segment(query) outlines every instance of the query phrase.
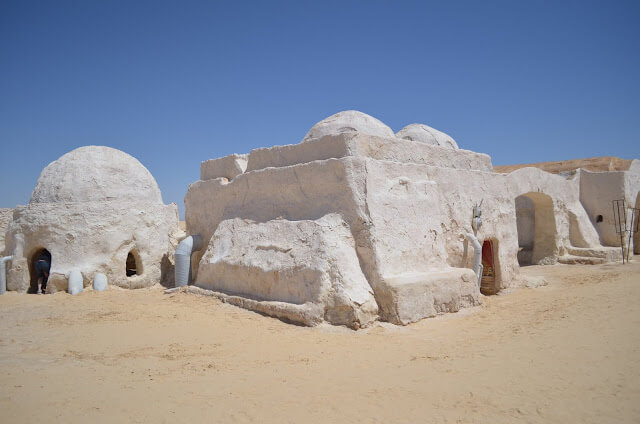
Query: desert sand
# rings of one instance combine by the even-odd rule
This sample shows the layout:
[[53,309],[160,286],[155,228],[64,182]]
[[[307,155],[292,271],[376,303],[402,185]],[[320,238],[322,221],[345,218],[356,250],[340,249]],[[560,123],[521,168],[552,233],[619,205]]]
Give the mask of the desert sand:
[[80,294],[27,295],[10,292],[0,297],[0,421],[7,423],[40,422],[69,423],[129,422],[133,423],[230,422],[305,423],[309,422],[480,423],[625,423],[640,422],[640,262],[628,264],[531,266],[521,269],[524,274],[544,276],[549,284],[535,289],[521,288],[499,296],[483,297],[483,305],[403,327],[382,323],[358,332],[328,325],[312,328],[295,326],[220,302],[213,298],[184,293],[165,294],[160,286],[132,291],[114,288],[102,293],[88,290]]

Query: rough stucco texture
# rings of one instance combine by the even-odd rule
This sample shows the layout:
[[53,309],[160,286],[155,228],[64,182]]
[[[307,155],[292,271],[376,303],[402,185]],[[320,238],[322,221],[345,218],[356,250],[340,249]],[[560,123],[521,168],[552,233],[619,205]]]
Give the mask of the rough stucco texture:
[[[91,283],[96,272],[106,274],[109,283],[128,288],[146,287],[161,282],[163,265],[170,261],[179,231],[176,205],[163,205],[157,184],[147,169],[134,158],[123,152],[106,147],[89,146],[77,149],[65,155],[45,168],[37,182],[29,205],[16,207],[13,220],[8,229],[6,243],[8,252],[14,256],[8,275],[8,290],[26,291],[32,279],[28,264],[39,249],[46,248],[52,255],[51,271],[47,292],[66,290],[68,274],[74,267],[81,271],[85,286]],[[131,252],[136,259],[137,274],[127,278],[125,268],[127,256]]]
[[256,223],[248,220],[236,219],[223,221],[218,227],[200,263],[196,285],[203,288],[239,295],[257,300],[287,304],[287,308],[281,308],[281,317],[311,325],[317,324],[325,320],[330,323],[358,328],[369,324],[377,318],[378,309],[371,289],[359,266],[354,241],[348,226],[339,215],[332,214],[313,221],[299,221],[275,220],[264,223]]
[[5,234],[10,222],[11,222],[13,213],[13,209],[7,208],[0,208],[0,255],[5,251]]
[[[229,181],[223,178],[194,182],[185,197],[187,230],[192,234],[198,233],[210,241],[223,221],[241,218],[260,223],[317,220],[328,214],[338,214],[349,227],[362,273],[374,293],[380,319],[401,324],[480,303],[479,293],[472,270],[473,250],[463,235],[473,231],[471,227],[473,206],[483,202],[483,225],[477,233],[479,241],[492,240],[494,249],[497,290],[523,284],[519,276],[518,253],[519,247],[515,199],[524,194],[533,199],[535,213],[545,225],[533,233],[532,260],[536,263],[552,263],[571,253],[591,254],[601,248],[599,238],[580,201],[579,180],[551,174],[532,168],[526,168],[507,175],[493,173],[489,156],[424,143],[355,132],[348,132],[309,139],[305,143],[254,150],[249,154],[247,171]],[[224,285],[215,282],[215,273],[199,275],[208,266],[200,251],[193,255],[199,284],[224,292],[235,292],[231,277]],[[243,296],[256,296],[260,289],[254,287],[243,292]],[[269,307],[260,310],[269,313]]]

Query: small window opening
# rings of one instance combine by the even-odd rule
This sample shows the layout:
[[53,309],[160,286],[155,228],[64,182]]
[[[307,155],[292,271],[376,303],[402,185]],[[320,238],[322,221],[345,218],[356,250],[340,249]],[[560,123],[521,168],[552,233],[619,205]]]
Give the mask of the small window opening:
[[596,219],[596,223],[604,222],[603,221],[603,216],[601,215],[597,215]]
[[128,277],[136,275],[138,275],[138,270],[136,258],[132,252],[129,252],[127,256],[126,265],[126,276]]

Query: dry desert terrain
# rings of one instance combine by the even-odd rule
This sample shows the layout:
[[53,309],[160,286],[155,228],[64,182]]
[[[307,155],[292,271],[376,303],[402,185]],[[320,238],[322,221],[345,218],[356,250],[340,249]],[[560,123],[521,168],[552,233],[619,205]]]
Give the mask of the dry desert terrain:
[[502,295],[483,298],[483,306],[401,327],[382,324],[357,332],[337,327],[302,328],[225,304],[213,298],[184,293],[164,294],[162,287],[131,291],[112,288],[105,292],[86,291],[74,297],[64,293],[43,296],[8,293],[0,297],[0,423],[46,422],[51,423],[175,423],[216,422],[297,423],[516,423],[640,423],[640,262],[631,263],[590,266],[538,266],[523,268],[523,273],[544,276],[549,285],[533,289],[522,288]]

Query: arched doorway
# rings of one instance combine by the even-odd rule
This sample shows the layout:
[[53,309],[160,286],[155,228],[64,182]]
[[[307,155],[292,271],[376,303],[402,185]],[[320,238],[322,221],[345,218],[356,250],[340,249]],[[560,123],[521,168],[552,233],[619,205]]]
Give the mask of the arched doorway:
[[41,284],[40,289],[43,294],[46,290],[50,270],[52,257],[50,252],[44,248],[37,248],[29,259],[30,286],[27,293],[38,293],[38,280],[41,279],[40,284]]
[[125,273],[127,277],[133,277],[131,276],[141,275],[143,271],[142,266],[141,260],[137,251],[133,250],[128,253],[126,260],[125,267]]
[[497,252],[497,245],[491,240],[485,240],[482,247],[482,260],[483,270],[481,280],[480,292],[485,295],[495,295],[498,291],[496,262],[495,260]]
[[553,202],[550,196],[537,192],[530,192],[519,196],[515,200],[516,218],[518,237],[518,261],[520,266],[536,264],[552,263],[557,254],[556,237],[557,233],[553,208]]

